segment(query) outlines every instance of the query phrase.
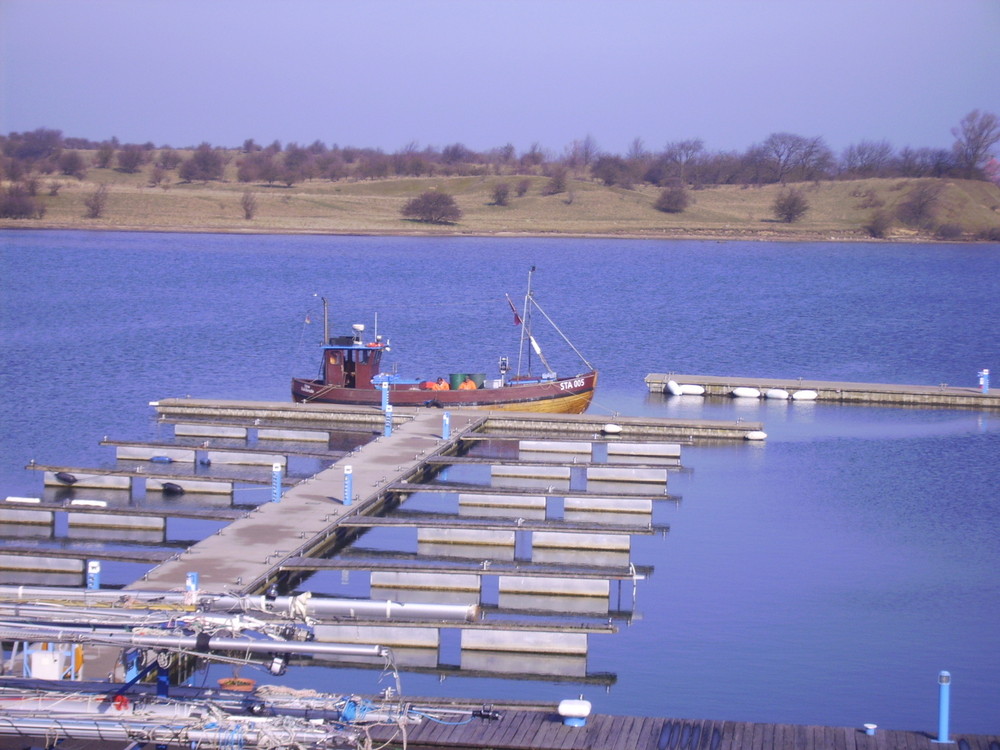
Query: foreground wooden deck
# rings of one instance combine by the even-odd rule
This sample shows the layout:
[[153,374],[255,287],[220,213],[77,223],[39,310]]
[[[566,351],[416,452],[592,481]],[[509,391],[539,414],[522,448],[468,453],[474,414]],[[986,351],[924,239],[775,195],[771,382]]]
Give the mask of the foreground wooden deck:
[[391,748],[483,748],[494,750],[713,750],[920,750],[945,747],[968,748],[972,750],[997,750],[1000,746],[1000,735],[950,735],[954,744],[944,745],[935,742],[931,733],[877,729],[875,735],[867,735],[863,728],[832,727],[602,715],[592,715],[585,727],[565,727],[556,714],[543,711],[507,711],[500,720],[490,721],[479,719],[460,725],[429,722],[407,727],[405,739],[397,727],[377,727],[370,730],[371,739],[378,745],[388,742]]

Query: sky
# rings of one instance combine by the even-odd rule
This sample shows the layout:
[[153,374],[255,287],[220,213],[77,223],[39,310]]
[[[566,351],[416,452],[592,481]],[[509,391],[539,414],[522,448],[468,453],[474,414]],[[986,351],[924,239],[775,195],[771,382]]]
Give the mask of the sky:
[[0,134],[50,127],[74,137],[182,147],[207,142],[215,146],[238,146],[245,141],[372,147],[391,152],[410,146],[440,148],[457,142],[479,152],[511,143],[520,153],[536,145],[555,157],[586,137],[603,152],[625,155],[637,138],[651,152],[680,140],[700,138],[709,151],[743,151],[776,131],[821,138],[837,153],[861,140],[886,140],[895,147],[951,148],[953,128],[973,109],[1000,114],[1000,0],[275,0],[0,0]]

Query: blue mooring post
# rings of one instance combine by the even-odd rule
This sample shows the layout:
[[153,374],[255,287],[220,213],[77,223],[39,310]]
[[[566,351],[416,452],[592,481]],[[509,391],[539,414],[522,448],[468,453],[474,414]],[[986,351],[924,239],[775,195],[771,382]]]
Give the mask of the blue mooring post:
[[279,463],[274,463],[272,466],[272,483],[271,502],[277,502],[280,500],[282,492],[283,466]]
[[445,439],[450,439],[450,413],[445,411],[443,415],[442,436]]
[[352,467],[348,464],[344,469],[344,494],[343,503],[346,507],[352,504],[353,488],[353,482]]
[[199,573],[194,571],[186,573],[185,590],[184,600],[186,605],[192,605],[196,603],[199,592]]
[[393,412],[391,404],[386,404],[384,408],[385,419],[384,424],[384,436],[387,437],[391,436],[393,424]]
[[100,561],[92,560],[87,563],[86,589],[100,589],[101,585],[100,581],[101,575],[101,565]]
[[951,674],[947,671],[941,671],[938,678],[939,686],[939,720],[938,737],[935,743],[946,743],[951,744],[952,742],[949,738],[950,692]]
[[389,384],[388,380],[383,380],[381,383],[381,411],[386,412],[389,406]]
[[130,648],[122,655],[125,669],[125,678],[126,682],[137,681],[139,677],[141,653],[139,649],[135,648]]
[[984,369],[978,373],[978,374],[981,391],[981,393],[986,394],[989,392],[989,377],[990,373],[989,369]]

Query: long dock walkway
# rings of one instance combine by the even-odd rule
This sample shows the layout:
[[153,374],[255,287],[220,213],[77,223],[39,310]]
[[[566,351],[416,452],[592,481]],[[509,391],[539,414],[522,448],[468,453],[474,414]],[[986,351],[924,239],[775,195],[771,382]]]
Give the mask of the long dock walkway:
[[[451,439],[442,438],[442,413],[425,412],[417,414],[394,429],[392,437],[375,439],[332,466],[286,491],[278,502],[266,503],[165,563],[153,569],[141,580],[127,587],[138,590],[170,590],[184,587],[189,572],[199,572],[199,586],[204,590],[255,593],[265,586],[285,561],[313,555],[335,543],[338,525],[345,517],[371,514],[389,485],[409,480],[422,472],[425,459],[453,447],[456,438],[480,425],[486,417],[472,412],[451,415]],[[350,467],[355,498],[344,501],[346,467]]]
[[707,396],[731,396],[735,388],[755,388],[763,394],[772,389],[784,390],[791,396],[800,391],[815,391],[815,400],[882,406],[908,406],[946,408],[1000,409],[1000,391],[981,393],[979,389],[970,387],[953,387],[946,384],[930,386],[849,382],[796,379],[782,379],[671,373],[649,373],[645,378],[648,390],[654,393],[667,393],[669,381],[681,385],[702,385]]
[[[875,735],[868,735],[863,728],[835,727],[605,715],[592,715],[584,727],[565,726],[554,712],[520,710],[507,712],[497,721],[476,720],[460,725],[427,722],[406,729],[405,748],[444,748],[507,750],[693,750],[702,748],[716,750],[883,750],[891,748],[918,750],[946,747],[993,750],[1000,745],[1000,735],[949,735],[956,744],[942,745],[934,742],[935,736],[922,732],[875,729]],[[392,749],[405,746],[400,728],[381,726],[369,730],[371,739]]]

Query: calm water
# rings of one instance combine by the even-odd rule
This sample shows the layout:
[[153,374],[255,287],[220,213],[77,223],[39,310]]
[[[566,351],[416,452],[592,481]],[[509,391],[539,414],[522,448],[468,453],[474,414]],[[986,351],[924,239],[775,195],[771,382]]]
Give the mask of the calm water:
[[[528,266],[536,264],[536,298],[602,374],[593,412],[762,420],[770,437],[766,444],[687,448],[669,489],[683,499],[657,507],[656,519],[672,526],[667,537],[637,537],[632,558],[656,571],[639,589],[636,619],[615,635],[592,635],[588,671],[618,675],[612,688],[403,674],[404,692],[553,700],[585,693],[599,711],[687,717],[937,730],[937,671],[952,672],[952,730],[1000,733],[1000,468],[1000,416],[986,413],[676,399],[646,395],[643,377],[653,371],[974,386],[979,368],[1000,372],[1000,247],[663,242],[649,241],[250,237],[39,232],[0,232],[3,366],[0,376],[0,494],[39,494],[40,477],[22,468],[30,460],[80,466],[108,461],[111,450],[97,445],[101,437],[151,439],[158,433],[147,401],[174,396],[286,400],[290,375],[314,373],[321,294],[330,298],[336,328],[363,321],[390,336],[401,372],[422,377],[463,370],[493,372],[499,354],[515,355],[516,333],[503,293],[522,294]],[[335,691],[376,689],[377,673],[296,668],[285,681]],[[105,583],[123,583],[138,574],[133,566],[106,569]],[[392,547],[395,539],[372,534],[364,544]],[[171,532],[182,539],[202,532],[182,525]]]

